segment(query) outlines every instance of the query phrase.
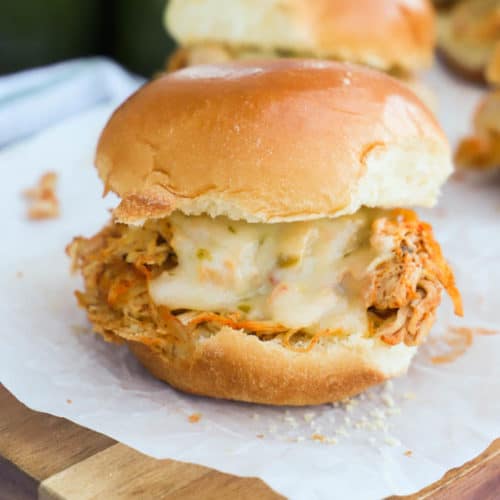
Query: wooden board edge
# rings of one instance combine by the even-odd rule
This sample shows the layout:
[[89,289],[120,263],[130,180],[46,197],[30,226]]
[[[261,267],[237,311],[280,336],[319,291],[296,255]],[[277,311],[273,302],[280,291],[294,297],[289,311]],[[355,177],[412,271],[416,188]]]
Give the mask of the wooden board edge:
[[36,498],[38,485],[40,483],[34,478],[19,468],[13,463],[6,459],[0,456],[0,500],[26,500]]
[[481,498],[481,500],[491,499],[495,498],[494,494],[500,492],[500,438],[492,442],[488,448],[479,455],[460,466],[449,470],[437,481],[413,494],[405,496],[391,496],[386,500],[423,500],[429,498],[437,499],[462,498]]
[[228,474],[203,466],[166,459],[160,460],[152,458],[122,444],[118,443],[42,481],[38,489],[38,499],[43,500],[67,500],[79,498],[79,492],[86,487],[86,498],[106,498],[117,497],[127,499],[143,495],[149,498],[178,499],[188,500],[193,499],[214,498],[225,500],[236,498],[240,500],[252,500],[256,498],[264,500],[280,500],[284,498],[260,479],[253,477],[241,477]]

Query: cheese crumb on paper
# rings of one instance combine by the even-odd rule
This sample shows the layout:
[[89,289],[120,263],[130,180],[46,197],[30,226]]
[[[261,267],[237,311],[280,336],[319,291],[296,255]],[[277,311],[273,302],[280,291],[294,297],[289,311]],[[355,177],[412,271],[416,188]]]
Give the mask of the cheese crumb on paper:
[[58,217],[60,213],[59,206],[59,201],[56,194],[57,174],[54,172],[48,172],[43,174],[35,187],[25,190],[23,194],[29,201],[29,205],[27,215],[30,220],[40,220]]

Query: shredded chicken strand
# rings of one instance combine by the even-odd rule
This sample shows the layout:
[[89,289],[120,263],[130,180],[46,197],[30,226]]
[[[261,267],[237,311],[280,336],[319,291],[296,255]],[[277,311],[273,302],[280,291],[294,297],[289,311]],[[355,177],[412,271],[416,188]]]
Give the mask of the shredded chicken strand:
[[365,304],[372,313],[372,321],[375,317],[377,333],[384,342],[393,345],[403,342],[408,346],[418,345],[428,334],[435,320],[435,314],[441,300],[441,292],[443,287],[452,299],[456,315],[463,315],[463,310],[460,295],[456,287],[453,274],[442,254],[440,247],[434,238],[431,226],[419,220],[412,211],[395,211],[393,218],[385,217],[376,219],[373,224],[371,240],[372,247],[385,248],[388,239],[392,241],[392,258],[381,263],[369,276],[369,281],[365,293]]

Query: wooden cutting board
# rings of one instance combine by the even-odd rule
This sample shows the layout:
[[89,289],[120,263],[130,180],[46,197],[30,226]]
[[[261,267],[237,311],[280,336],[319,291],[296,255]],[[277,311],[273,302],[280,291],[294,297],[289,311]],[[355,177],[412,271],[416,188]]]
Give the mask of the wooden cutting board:
[[[103,435],[81,427],[64,419],[32,411],[16,400],[4,387],[0,385],[0,500],[21,500],[37,498],[44,500],[117,499],[214,499],[221,500],[248,499],[271,500],[282,498],[259,479],[234,477],[204,467],[168,460],[157,460],[146,456]],[[440,480],[412,496],[395,498],[469,499],[486,500],[500,499],[500,438],[479,456],[458,468],[451,470]]]

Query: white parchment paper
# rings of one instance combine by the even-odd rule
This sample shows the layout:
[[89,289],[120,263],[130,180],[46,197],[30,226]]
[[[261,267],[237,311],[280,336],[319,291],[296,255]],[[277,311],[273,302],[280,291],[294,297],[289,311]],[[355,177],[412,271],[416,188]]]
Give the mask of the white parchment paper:
[[[78,277],[70,277],[64,247],[75,234],[94,234],[110,216],[106,210],[117,202],[112,198],[101,200],[102,188],[92,167],[93,151],[99,131],[112,110],[103,106],[50,129],[35,138],[0,152],[0,212],[3,216],[0,268],[1,283],[0,296],[0,382],[31,408],[64,417],[112,437],[156,458],[169,458],[206,465],[233,474],[260,477],[278,491],[291,498],[379,498],[387,495],[412,493],[438,479],[446,470],[474,457],[500,434],[500,335],[475,336],[472,346],[454,363],[434,365],[429,358],[443,347],[431,342],[422,347],[407,376],[373,390],[345,405],[300,409],[268,408],[260,406],[216,401],[184,395],[151,378],[125,349],[106,344],[91,333],[83,313],[76,306],[72,291],[81,285]],[[500,177],[488,175],[449,181],[438,208],[421,212],[431,222],[454,269],[464,297],[466,318],[460,321],[452,315],[450,304],[446,301],[432,336],[437,340],[452,324],[500,329]],[[453,141],[467,129],[469,117],[480,91],[456,82],[436,68],[427,78],[440,98],[440,118]],[[61,219],[43,222],[30,222],[25,219],[25,206],[19,192],[33,184],[40,174],[50,169],[60,173]],[[190,424],[188,417],[194,413],[202,414],[199,422]],[[313,441],[312,434],[322,435],[327,442]]]

